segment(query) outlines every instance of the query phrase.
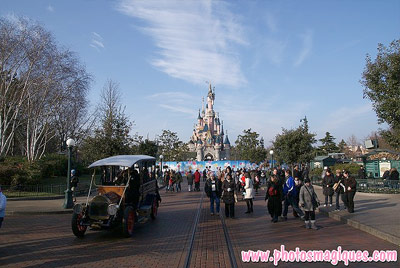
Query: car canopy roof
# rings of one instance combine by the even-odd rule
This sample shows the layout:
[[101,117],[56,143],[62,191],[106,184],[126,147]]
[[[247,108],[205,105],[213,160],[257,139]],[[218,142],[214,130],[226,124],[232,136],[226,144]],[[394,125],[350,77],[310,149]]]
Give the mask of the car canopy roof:
[[114,156],[102,159],[95,162],[90,165],[89,168],[104,166],[119,166],[130,167],[134,165],[136,163],[143,160],[155,160],[155,158],[150,156],[144,155],[117,155],[119,156]]

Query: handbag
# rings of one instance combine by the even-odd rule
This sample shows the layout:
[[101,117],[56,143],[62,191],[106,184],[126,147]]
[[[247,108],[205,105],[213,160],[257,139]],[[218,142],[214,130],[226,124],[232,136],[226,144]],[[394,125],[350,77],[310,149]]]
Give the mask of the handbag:
[[318,208],[320,205],[320,204],[316,199],[314,195],[315,195],[315,191],[313,196],[309,191],[306,186],[304,186],[308,193],[310,194],[312,203],[314,209]]
[[335,183],[333,186],[333,190],[336,191],[339,186],[339,182]]

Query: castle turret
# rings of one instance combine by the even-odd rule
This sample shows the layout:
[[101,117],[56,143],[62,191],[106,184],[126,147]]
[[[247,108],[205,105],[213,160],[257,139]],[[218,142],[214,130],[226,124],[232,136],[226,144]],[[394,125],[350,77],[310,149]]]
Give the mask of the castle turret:
[[228,137],[228,133],[225,137],[224,146],[225,155],[226,159],[230,159],[230,142]]

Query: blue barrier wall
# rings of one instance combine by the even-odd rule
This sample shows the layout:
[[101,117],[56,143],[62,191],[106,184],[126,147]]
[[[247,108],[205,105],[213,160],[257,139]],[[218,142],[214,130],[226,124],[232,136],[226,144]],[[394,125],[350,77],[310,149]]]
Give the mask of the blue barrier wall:
[[[236,169],[245,168],[250,170],[255,169],[259,166],[254,163],[249,163],[251,162],[246,160],[240,161],[234,161],[227,160],[223,161],[194,161],[172,162],[163,162],[163,167],[168,166],[169,169],[178,170],[182,172],[186,172],[190,170],[194,171],[197,169],[202,172],[206,167],[210,167],[212,171],[216,171],[219,168],[224,169],[229,166],[233,169],[238,170]],[[157,165],[161,166],[161,162],[158,162]]]

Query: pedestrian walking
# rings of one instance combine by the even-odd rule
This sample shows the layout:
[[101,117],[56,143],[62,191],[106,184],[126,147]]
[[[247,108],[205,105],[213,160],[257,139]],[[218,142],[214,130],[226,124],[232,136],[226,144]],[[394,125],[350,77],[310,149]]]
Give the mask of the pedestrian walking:
[[245,194],[244,199],[245,199],[247,206],[247,211],[245,212],[246,214],[254,212],[253,211],[253,203],[254,195],[253,182],[251,178],[250,179],[250,175],[247,171],[245,174],[245,186],[244,184]]
[[215,206],[217,215],[219,215],[220,209],[220,200],[222,193],[222,184],[220,180],[216,180],[215,178],[215,174],[211,173],[205,184],[205,185],[204,189],[206,194],[210,199],[210,209],[211,215],[214,215],[215,211],[214,206],[215,202]]
[[176,189],[177,193],[178,191],[182,191],[181,186],[181,184],[183,181],[182,175],[180,171],[178,170],[176,173],[175,178],[176,176]]
[[265,199],[265,201],[268,201],[267,205],[268,211],[271,216],[271,221],[274,223],[278,222],[278,218],[282,213],[282,205],[283,193],[282,186],[279,182],[279,180],[277,176],[276,175],[272,175],[270,179],[267,183],[267,189]]
[[3,194],[1,186],[0,187],[0,229],[2,225],[2,221],[3,222],[5,216],[5,212],[7,201],[6,196]]
[[76,191],[79,181],[79,179],[77,175],[75,170],[73,168],[71,171],[71,179],[70,184],[71,182],[71,188],[73,200],[73,202],[76,202]]
[[351,178],[349,171],[344,171],[344,175],[343,173],[344,179],[345,191],[344,198],[345,204],[349,213],[354,213],[354,195],[355,197],[357,183],[353,176]]
[[199,171],[198,172],[198,168],[194,174],[195,190],[196,191],[200,191],[200,183],[201,175]]
[[192,191],[193,183],[193,175],[190,169],[187,174],[188,190],[190,192]]
[[236,185],[230,174],[229,173],[226,177],[226,178],[222,184],[222,191],[223,189],[222,196],[222,200],[224,201],[225,205],[225,214],[226,218],[234,218],[235,212],[235,202],[237,202],[236,189]]
[[299,196],[300,200],[300,205],[303,209],[305,213],[304,219],[305,223],[305,227],[308,229],[313,229],[317,230],[315,212],[316,208],[318,207],[320,202],[319,201],[318,197],[316,194],[309,178],[308,178],[304,180],[305,184],[301,187]]
[[292,206],[293,210],[295,210],[298,216],[299,215],[303,220],[304,216],[304,215],[303,211],[299,208],[297,203],[296,202],[296,198],[297,194],[295,185],[293,177],[291,176],[291,172],[288,168],[288,170],[285,170],[285,174],[286,180],[283,186],[284,202],[283,216],[283,220],[287,220],[287,216],[288,210],[289,205]]
[[325,202],[324,207],[328,206],[328,198],[329,200],[329,206],[332,206],[332,200],[334,192],[333,187],[334,183],[334,179],[331,171],[328,167],[325,171],[325,175],[322,181],[323,191],[323,193],[325,197]]

